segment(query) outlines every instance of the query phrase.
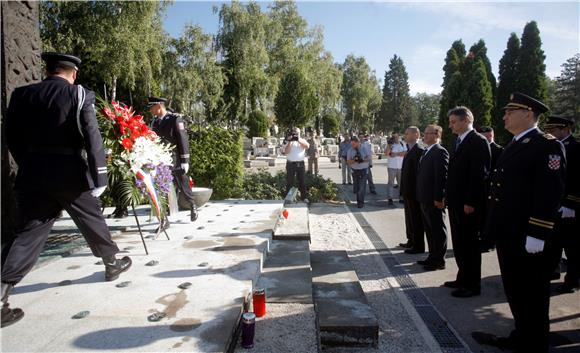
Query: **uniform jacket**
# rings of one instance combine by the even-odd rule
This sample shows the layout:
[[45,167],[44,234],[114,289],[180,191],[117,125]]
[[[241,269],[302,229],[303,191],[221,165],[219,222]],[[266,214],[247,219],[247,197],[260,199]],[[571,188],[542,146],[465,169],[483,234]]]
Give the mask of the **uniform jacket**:
[[[107,178],[105,154],[94,110],[95,96],[92,91],[81,88],[81,98],[79,98],[79,86],[71,84],[63,78],[56,76],[51,76],[38,83],[17,88],[12,94],[6,117],[6,135],[8,147],[19,167],[15,188],[50,188],[54,190],[85,191],[97,187],[107,185]],[[84,100],[77,120],[78,101],[84,98]]]
[[449,159],[449,155],[446,149],[439,144],[435,144],[420,160],[417,175],[416,198],[418,202],[431,204],[435,201],[442,201],[445,193],[445,188]]
[[496,164],[499,157],[503,150],[503,147],[498,144],[495,141],[489,144],[489,145],[491,153],[491,165],[492,169]]
[[491,160],[491,156],[489,144],[486,138],[472,129],[465,137],[456,150],[451,152],[447,176],[446,191],[446,204],[452,207],[458,207],[463,208],[464,204],[480,209],[485,205],[485,183],[490,170]]
[[417,142],[407,153],[404,157],[402,166],[401,175],[401,180],[400,191],[402,196],[406,199],[416,199],[417,171],[420,158],[424,150]]
[[499,242],[516,242],[524,246],[526,236],[531,236],[543,240],[549,239],[553,229],[554,223],[558,217],[558,212],[564,191],[564,183],[566,164],[563,145],[552,136],[534,129],[515,142],[510,143],[501,154],[492,173],[488,202],[488,234]]
[[157,118],[153,121],[152,126],[153,131],[161,138],[163,142],[175,147],[173,151],[173,158],[174,168],[180,168],[180,164],[185,163],[189,163],[189,141],[187,132],[183,118],[175,114],[167,113],[163,118],[159,119]]
[[567,164],[566,167],[566,179],[564,200],[562,201],[562,205],[568,208],[574,209],[576,212],[576,217],[579,217],[578,212],[580,212],[580,143],[571,135],[561,142],[565,146]]

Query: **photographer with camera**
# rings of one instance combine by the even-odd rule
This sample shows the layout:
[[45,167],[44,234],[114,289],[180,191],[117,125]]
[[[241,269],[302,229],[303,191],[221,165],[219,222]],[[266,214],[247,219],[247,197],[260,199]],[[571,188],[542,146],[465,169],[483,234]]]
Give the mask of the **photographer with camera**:
[[298,179],[299,187],[302,201],[309,203],[306,197],[305,174],[305,165],[304,161],[306,156],[306,151],[309,147],[309,143],[304,139],[300,137],[300,128],[291,128],[288,132],[281,150],[287,157],[286,170],[287,174],[286,185],[286,195],[294,184],[296,178]]
[[370,151],[362,146],[358,136],[351,136],[351,149],[348,150],[347,155],[347,163],[352,170],[353,184],[353,191],[356,195],[357,199],[357,208],[364,208],[364,200],[366,191],[367,175],[369,168],[369,162],[371,159]]

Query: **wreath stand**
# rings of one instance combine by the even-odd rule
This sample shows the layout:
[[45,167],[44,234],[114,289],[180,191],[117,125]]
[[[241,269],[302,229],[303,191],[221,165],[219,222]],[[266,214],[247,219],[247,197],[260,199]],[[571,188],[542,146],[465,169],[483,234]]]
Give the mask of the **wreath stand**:
[[[139,221],[137,215],[134,205],[135,204],[131,204],[132,211],[135,219],[144,248],[147,256],[149,254]],[[166,228],[163,227],[164,222],[167,220],[167,216],[164,215],[160,220],[160,222],[159,231],[156,233],[155,238],[157,238],[161,232],[163,232],[168,240],[170,240],[170,236],[169,238],[167,231],[166,233]]]

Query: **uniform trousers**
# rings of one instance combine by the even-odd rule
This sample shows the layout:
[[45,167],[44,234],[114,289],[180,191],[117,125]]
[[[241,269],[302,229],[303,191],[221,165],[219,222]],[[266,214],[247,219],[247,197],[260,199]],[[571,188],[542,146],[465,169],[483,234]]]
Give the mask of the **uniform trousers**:
[[580,215],[576,214],[576,218],[567,218],[559,219],[554,226],[553,240],[550,269],[553,271],[558,269],[558,266],[561,259],[562,251],[564,249],[568,262],[567,263],[567,271],[564,279],[564,283],[574,287],[578,286],[580,278],[580,237],[578,234],[580,227]]
[[425,251],[424,230],[420,203],[412,198],[410,197],[405,199],[404,208],[406,230],[407,242],[414,249],[420,251]]
[[305,165],[304,161],[297,161],[295,162],[291,161],[287,161],[286,166],[287,177],[286,184],[286,193],[287,195],[291,188],[294,184],[296,178],[298,181],[302,201],[306,198],[305,173]]
[[479,244],[480,215],[477,210],[470,214],[465,214],[463,206],[450,206],[448,208],[454,256],[458,267],[458,271],[456,279],[459,285],[463,288],[474,290],[480,290],[481,276],[481,252]]
[[348,164],[347,165],[347,161],[346,157],[341,157],[340,160],[342,172],[342,183],[344,184],[348,182],[350,185],[352,182],[352,170]]
[[100,200],[91,195],[91,191],[62,191],[45,188],[36,190],[17,190],[16,200],[17,204],[17,222],[15,238],[6,256],[5,262],[2,268],[2,281],[6,283],[15,284],[21,281],[24,276],[32,269],[44,247],[45,242],[56,219],[64,208],[67,211],[87,242],[94,256],[99,257],[113,256],[120,251],[113,241],[101,211]]
[[505,292],[515,323],[515,331],[509,336],[515,340],[517,352],[524,352],[543,353],[548,352],[549,340],[549,303],[550,299],[549,262],[549,247],[545,248],[543,252],[532,254],[527,253],[525,249],[525,237],[519,237],[515,234],[498,234],[497,253]]
[[434,202],[428,203],[421,203],[422,218],[429,249],[429,254],[427,261],[434,264],[443,264],[445,261],[445,256],[447,249],[447,229],[444,222],[445,214],[445,210],[435,207]]
[[194,196],[189,183],[189,178],[183,169],[179,168],[172,171],[172,175],[177,189],[179,193],[181,193],[190,205],[195,206]]
[[311,157],[313,158],[308,158],[308,172],[311,173],[318,174],[319,172],[318,161],[318,157]]

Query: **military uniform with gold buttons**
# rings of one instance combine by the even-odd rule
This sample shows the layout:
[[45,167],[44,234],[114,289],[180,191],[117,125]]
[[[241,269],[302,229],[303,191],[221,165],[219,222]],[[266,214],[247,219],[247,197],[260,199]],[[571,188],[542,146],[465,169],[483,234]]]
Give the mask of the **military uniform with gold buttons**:
[[[518,352],[548,352],[549,316],[549,248],[563,195],[566,160],[563,146],[556,138],[534,127],[522,132],[523,136],[507,145],[492,171],[488,200],[487,234],[495,239],[504,289],[515,321],[515,329],[510,336]],[[514,94],[505,109],[532,111],[537,114],[541,114],[549,110],[544,104],[523,94]],[[543,251],[532,253],[527,251],[528,242],[543,242],[544,246]]]

